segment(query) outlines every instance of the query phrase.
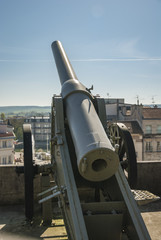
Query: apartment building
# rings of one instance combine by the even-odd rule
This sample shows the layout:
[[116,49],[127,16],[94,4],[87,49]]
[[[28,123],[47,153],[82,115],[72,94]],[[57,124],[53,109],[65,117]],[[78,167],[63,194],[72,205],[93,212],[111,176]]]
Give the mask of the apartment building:
[[35,148],[38,149],[42,148],[43,149],[47,151],[50,149],[50,145],[51,131],[51,121],[50,117],[46,117],[40,116],[42,117],[31,117],[27,119],[25,119],[25,123],[27,123],[31,124],[32,133],[35,141]]
[[142,111],[143,105],[139,105],[133,104],[124,103],[124,100],[122,99],[112,99],[112,101],[108,100],[108,102],[105,98],[105,105],[106,111],[107,121],[137,121],[141,127],[142,123]]
[[143,153],[143,160],[161,160],[161,108],[153,107],[155,108],[143,108],[143,112],[142,127],[144,134]]
[[109,102],[106,101],[106,109],[107,121],[112,122],[121,122],[125,124],[128,128],[131,133],[134,143],[137,157],[137,161],[151,161],[149,160],[156,161],[161,160],[161,108],[157,108],[157,106],[153,107],[146,107],[142,105],[133,104],[128,104],[116,99],[115,101]]
[[14,142],[15,136],[13,131],[13,127],[12,126],[7,124],[3,122],[0,122],[0,165],[11,164],[15,163],[14,162]]

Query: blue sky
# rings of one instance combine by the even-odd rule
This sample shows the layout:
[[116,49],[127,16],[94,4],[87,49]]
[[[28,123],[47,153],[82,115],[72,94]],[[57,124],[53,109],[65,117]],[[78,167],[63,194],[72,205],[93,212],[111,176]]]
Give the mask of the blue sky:
[[78,78],[81,82],[89,88],[93,83],[94,87],[93,94],[99,94],[103,97],[124,98],[127,103],[136,103],[136,96],[139,96],[140,103],[147,104],[152,103],[152,97],[156,103],[161,104],[161,0],[98,0],[85,0],[80,1],[74,0],[0,0],[0,90],[0,106],[23,105],[38,105],[42,106],[51,105],[51,101],[53,94],[59,94],[61,90],[60,84],[51,48],[51,43],[55,40],[60,40],[62,43],[72,64]]

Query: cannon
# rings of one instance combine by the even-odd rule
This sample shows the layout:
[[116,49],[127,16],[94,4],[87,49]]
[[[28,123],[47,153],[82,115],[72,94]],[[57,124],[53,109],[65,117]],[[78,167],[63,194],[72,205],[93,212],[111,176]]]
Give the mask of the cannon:
[[[101,240],[108,239],[141,239],[150,239],[150,237],[133,196],[130,187],[135,187],[137,175],[136,160],[135,150],[131,136],[124,124],[118,123],[111,124],[109,128],[107,127],[105,107],[105,103],[103,98],[93,96],[90,90],[83,85],[78,79],[60,41],[56,41],[52,43],[52,49],[56,64],[61,84],[61,95],[54,95],[52,102],[52,118],[51,145],[52,163],[55,167],[54,177],[57,185],[54,193],[41,201],[45,201],[54,195],[58,197],[59,205],[61,208],[69,239],[90,239],[94,240],[101,239]],[[125,176],[124,170],[128,171],[128,177]]]
[[137,173],[137,167],[135,150],[131,135],[123,123],[114,123],[107,125],[106,117],[105,102],[103,98],[92,95],[91,90],[84,86],[78,79],[60,41],[54,41],[51,46],[55,60],[61,84],[61,95],[53,95],[51,111],[51,164],[45,167],[34,166],[33,169],[31,130],[29,126],[24,126],[24,152],[25,168],[26,194],[29,204],[26,204],[28,218],[32,219],[33,215],[33,196],[30,192],[33,188],[33,178],[34,174],[45,172],[51,173],[55,181],[55,186],[40,193],[41,199],[38,203],[44,203],[55,197],[58,199],[58,204],[61,210],[68,236],[68,239],[75,240],[129,240],[148,240],[150,237],[131,191],[136,187]]
[[61,94],[64,101],[65,107],[66,117],[68,120],[69,129],[71,134],[77,159],[77,164],[79,172],[82,177],[90,181],[102,181],[110,177],[115,173],[118,168],[118,162],[119,164],[118,156],[115,151],[115,150],[106,134],[104,129],[93,105],[93,96],[89,92],[84,85],[79,82],[66,55],[60,42],[57,41],[52,44],[52,47],[56,63],[62,86]]

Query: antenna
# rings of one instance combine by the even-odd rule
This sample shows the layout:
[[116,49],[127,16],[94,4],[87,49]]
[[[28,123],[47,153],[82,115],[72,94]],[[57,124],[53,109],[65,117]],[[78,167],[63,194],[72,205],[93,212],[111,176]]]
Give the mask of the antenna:
[[136,95],[137,103],[138,106],[139,104],[139,95]]
[[155,104],[154,97],[152,97],[152,104],[154,105]]
[[139,103],[143,100],[144,100],[144,98],[140,98],[140,97],[137,93],[136,95],[135,99],[136,97],[136,101],[137,103],[135,104],[139,105],[143,103]]
[[109,100],[110,96],[111,97],[109,93],[107,93],[107,103],[109,104],[110,101]]
[[158,95],[153,95],[152,98],[152,104],[155,105],[155,101],[154,97]]

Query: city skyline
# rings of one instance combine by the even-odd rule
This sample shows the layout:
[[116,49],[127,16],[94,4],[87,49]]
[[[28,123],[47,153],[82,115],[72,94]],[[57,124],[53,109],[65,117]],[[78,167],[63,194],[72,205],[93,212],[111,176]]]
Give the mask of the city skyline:
[[101,97],[124,98],[127,103],[137,103],[137,99],[144,104],[161,104],[161,46],[160,48],[161,36],[160,28],[161,22],[161,1],[157,0],[151,1],[129,1],[125,0],[105,1],[106,0],[94,1],[89,0],[78,2],[73,0],[65,1],[50,0],[46,1],[38,0],[30,1],[10,0],[0,1],[0,27],[1,31],[0,46],[0,83],[1,87],[0,102],[0,106],[15,106],[30,105],[47,106],[51,105],[52,97],[55,94],[60,94],[61,87],[51,48],[51,43],[56,40],[60,40],[69,58],[79,80],[88,88],[94,86],[93,94],[99,94]]

